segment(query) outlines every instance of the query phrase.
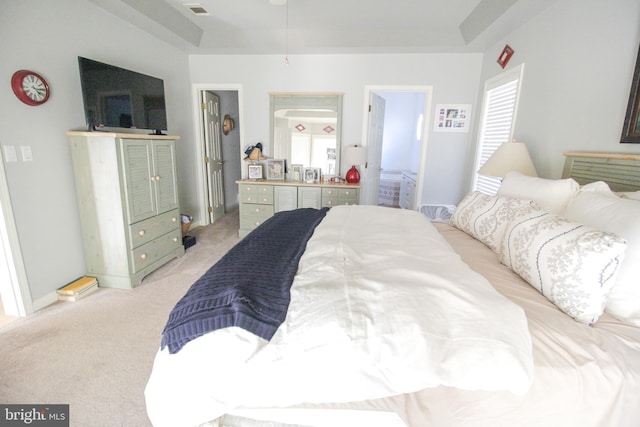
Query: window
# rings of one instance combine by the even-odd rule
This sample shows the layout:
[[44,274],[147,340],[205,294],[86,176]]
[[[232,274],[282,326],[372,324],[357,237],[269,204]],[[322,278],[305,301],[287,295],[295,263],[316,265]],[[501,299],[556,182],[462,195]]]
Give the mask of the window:
[[492,195],[496,194],[501,182],[500,178],[477,175],[477,170],[486,162],[502,143],[510,141],[512,138],[524,65],[523,64],[490,79],[485,82],[483,105],[476,152],[472,189]]

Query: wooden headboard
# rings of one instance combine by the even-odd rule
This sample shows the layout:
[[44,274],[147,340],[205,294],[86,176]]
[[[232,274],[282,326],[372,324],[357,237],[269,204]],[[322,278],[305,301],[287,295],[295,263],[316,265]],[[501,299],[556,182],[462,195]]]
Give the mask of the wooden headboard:
[[564,152],[566,158],[562,178],[572,178],[582,185],[597,181],[603,181],[607,183],[612,191],[640,191],[640,154],[585,152]]

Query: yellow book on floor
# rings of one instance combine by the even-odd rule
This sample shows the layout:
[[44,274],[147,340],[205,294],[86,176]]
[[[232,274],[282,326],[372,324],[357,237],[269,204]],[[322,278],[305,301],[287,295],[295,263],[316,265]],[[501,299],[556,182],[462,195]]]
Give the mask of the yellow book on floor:
[[97,284],[97,279],[93,277],[88,276],[84,276],[72,282],[57,290],[58,295],[72,295],[80,293],[84,290],[92,286]]
[[83,290],[77,293],[66,295],[58,294],[58,301],[70,301],[74,302],[98,290],[98,285],[96,281],[92,286],[84,288]]

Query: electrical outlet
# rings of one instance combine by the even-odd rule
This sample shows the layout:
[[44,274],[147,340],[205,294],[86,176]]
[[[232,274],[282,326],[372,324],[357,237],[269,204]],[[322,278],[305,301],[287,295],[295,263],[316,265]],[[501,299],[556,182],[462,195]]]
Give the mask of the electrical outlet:
[[17,153],[15,147],[15,146],[10,145],[7,145],[3,146],[4,150],[4,155],[6,164],[7,163],[14,162],[18,162]]
[[25,162],[29,162],[33,161],[33,157],[31,147],[29,146],[21,146],[20,149],[21,149],[22,159]]

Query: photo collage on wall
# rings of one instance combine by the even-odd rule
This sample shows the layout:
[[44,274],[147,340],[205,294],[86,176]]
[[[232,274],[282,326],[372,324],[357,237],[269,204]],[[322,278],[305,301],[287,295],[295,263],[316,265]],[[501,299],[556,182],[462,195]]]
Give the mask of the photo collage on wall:
[[434,131],[449,132],[468,132],[469,128],[469,122],[471,114],[471,104],[438,104],[436,107],[436,112],[434,122]]

